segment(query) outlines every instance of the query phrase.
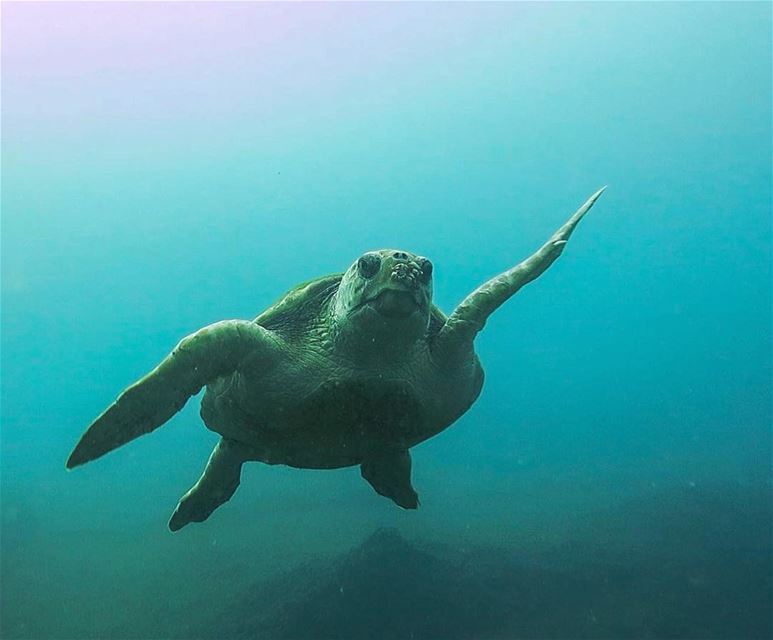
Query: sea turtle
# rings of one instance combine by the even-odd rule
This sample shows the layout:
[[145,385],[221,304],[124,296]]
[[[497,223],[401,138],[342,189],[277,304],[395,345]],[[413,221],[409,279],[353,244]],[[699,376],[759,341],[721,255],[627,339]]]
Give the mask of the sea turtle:
[[320,278],[297,286],[253,321],[228,320],[212,324],[183,339],[155,369],[131,386],[90,425],[67,460],[67,469],[83,464],[163,425],[206,385],[200,413],[206,427],[221,435],[198,482],[182,497],[168,524],[173,532],[192,522],[203,522],[219,506],[229,500],[239,485],[242,463],[252,460],[301,468],[328,469],[359,465],[363,476],[377,492],[406,509],[415,509],[420,502],[411,482],[410,448],[443,431],[468,410],[480,393],[484,376],[472,342],[491,313],[526,284],[539,276],[558,258],[576,225],[603,192],[597,191],[534,255],[474,290],[447,318],[432,302],[432,263],[425,258],[403,250],[372,250],[359,257],[344,273]]

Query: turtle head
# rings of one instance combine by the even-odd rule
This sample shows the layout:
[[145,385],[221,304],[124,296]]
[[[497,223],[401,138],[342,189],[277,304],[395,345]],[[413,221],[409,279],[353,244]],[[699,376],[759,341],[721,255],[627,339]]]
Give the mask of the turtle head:
[[368,252],[359,257],[344,274],[335,297],[333,311],[337,328],[345,334],[357,335],[368,343],[396,346],[395,342],[415,342],[425,335],[429,322],[432,303],[432,264],[428,259],[405,251],[388,249]]

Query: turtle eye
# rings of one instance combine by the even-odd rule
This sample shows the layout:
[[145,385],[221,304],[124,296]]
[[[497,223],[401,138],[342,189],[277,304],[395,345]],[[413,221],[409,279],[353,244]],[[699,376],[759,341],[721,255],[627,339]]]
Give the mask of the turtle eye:
[[380,269],[381,259],[376,254],[368,253],[359,258],[358,263],[358,268],[359,272],[364,278],[369,279],[376,275]]
[[433,271],[433,265],[428,259],[424,259],[419,262],[420,270],[420,275],[419,277],[422,282],[427,283],[430,281]]

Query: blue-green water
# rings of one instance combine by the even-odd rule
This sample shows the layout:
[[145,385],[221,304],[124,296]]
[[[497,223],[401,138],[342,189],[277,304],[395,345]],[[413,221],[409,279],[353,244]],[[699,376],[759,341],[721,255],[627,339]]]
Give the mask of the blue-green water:
[[[2,31],[2,553],[0,633],[1,638],[448,637],[768,638],[771,630],[771,13],[770,3],[424,4],[4,4]],[[217,437],[201,425],[195,398],[164,428],[80,469],[65,473],[64,460],[87,425],[129,384],[148,371],[186,334],[223,318],[252,318],[297,282],[344,269],[366,249],[396,246],[429,256],[435,264],[435,302],[447,312],[477,285],[531,254],[597,187],[610,186],[577,231],[557,264],[498,311],[475,342],[487,375],[481,399],[454,426],[413,450],[414,484],[423,501],[419,511],[402,511],[368,487],[356,469],[309,471],[249,464],[235,497],[207,521],[172,535],[165,525],[179,498],[196,480]]]

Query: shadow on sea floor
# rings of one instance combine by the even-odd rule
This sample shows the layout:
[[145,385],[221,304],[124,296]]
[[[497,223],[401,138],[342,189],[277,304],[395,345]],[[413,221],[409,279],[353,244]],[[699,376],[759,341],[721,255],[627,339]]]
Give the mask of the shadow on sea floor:
[[596,514],[579,522],[575,538],[548,551],[514,555],[503,540],[502,549],[458,548],[405,539],[394,529],[380,529],[351,551],[332,560],[309,563],[238,594],[204,626],[185,630],[187,637],[315,639],[330,638],[683,638],[770,638],[773,633],[771,621],[771,518],[770,485],[753,488],[722,486],[680,489],[632,501],[610,512]]

